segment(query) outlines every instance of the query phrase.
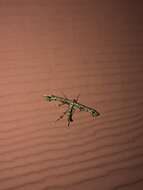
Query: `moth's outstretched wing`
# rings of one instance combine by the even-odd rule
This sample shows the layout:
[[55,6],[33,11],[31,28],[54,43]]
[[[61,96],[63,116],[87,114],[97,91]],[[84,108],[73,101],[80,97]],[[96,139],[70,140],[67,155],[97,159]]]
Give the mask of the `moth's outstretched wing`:
[[91,113],[93,117],[99,116],[100,114],[96,109],[89,107],[79,103],[76,103],[75,106],[77,108],[81,111],[83,111]]
[[72,101],[66,98],[61,97],[53,95],[44,95],[45,100],[50,102],[53,101],[57,101],[61,102],[62,105],[65,104],[69,105],[71,102]]

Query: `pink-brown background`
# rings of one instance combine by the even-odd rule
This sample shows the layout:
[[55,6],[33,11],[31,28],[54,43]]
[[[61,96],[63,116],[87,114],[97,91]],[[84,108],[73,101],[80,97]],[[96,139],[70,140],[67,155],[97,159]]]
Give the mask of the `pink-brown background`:
[[[0,0],[0,190],[105,190],[143,190],[143,184],[143,86],[143,14],[141,1],[129,1],[65,0]],[[58,122],[54,122],[64,111],[65,107],[59,108],[56,103],[48,103],[43,100],[43,94],[53,94],[60,95],[65,94],[70,98],[75,98],[79,92],[81,103],[94,107],[102,114],[95,120],[87,113],[76,113],[70,128],[68,128],[66,118]]]

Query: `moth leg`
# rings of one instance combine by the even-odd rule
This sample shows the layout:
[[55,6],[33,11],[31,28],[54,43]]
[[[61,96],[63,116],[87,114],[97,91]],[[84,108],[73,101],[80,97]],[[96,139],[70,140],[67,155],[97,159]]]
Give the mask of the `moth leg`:
[[66,102],[61,102],[63,103],[58,104],[59,107],[64,105],[65,103]]
[[60,116],[56,121],[57,121],[63,118],[64,116],[68,111],[67,109],[63,114],[63,115]]
[[77,103],[80,96],[80,95],[79,93],[75,99],[72,100]]
[[76,98],[76,101],[78,101],[80,96],[80,94],[78,94]]

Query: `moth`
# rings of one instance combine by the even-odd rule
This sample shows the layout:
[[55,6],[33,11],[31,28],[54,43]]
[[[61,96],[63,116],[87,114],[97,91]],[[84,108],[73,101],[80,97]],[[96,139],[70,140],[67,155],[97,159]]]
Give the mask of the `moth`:
[[73,122],[73,116],[76,110],[88,112],[94,117],[99,116],[100,114],[96,109],[89,107],[78,102],[79,94],[76,99],[68,99],[67,97],[63,97],[52,95],[44,95],[45,100],[50,102],[52,101],[56,101],[60,102],[59,106],[66,105],[64,104],[68,105],[68,109],[55,121],[62,119],[65,115],[67,115],[68,127],[70,126],[70,122]]

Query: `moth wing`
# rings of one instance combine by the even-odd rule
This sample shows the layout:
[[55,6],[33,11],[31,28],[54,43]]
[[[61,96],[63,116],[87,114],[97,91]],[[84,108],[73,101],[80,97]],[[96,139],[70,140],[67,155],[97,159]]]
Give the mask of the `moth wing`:
[[70,105],[70,103],[69,99],[63,98],[61,97],[56,100],[58,101],[62,104],[61,105],[67,104],[68,105]]
[[82,104],[78,103],[78,109],[81,111],[83,111],[91,113],[93,117],[95,117],[99,115],[100,115],[98,111],[93,108],[91,108]]

